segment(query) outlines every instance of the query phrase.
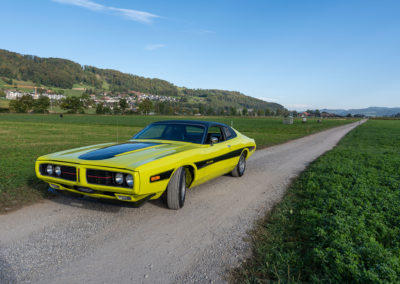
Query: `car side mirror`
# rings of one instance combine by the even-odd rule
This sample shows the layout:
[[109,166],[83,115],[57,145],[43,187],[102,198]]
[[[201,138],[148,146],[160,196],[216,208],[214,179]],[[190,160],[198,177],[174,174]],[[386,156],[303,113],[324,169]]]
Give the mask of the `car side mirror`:
[[218,143],[218,138],[216,137],[211,137],[211,141],[210,145],[213,146],[213,144]]

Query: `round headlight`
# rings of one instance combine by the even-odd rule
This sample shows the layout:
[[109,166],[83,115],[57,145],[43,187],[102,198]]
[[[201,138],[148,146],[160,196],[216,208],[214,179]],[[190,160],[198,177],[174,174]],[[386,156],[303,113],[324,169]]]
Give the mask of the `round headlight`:
[[47,168],[46,170],[49,175],[52,175],[53,173],[53,165],[49,164],[48,163]]
[[117,173],[115,176],[115,182],[120,185],[123,184],[124,180],[123,175],[122,173]]
[[127,174],[125,178],[126,184],[130,187],[134,186],[133,185],[133,176],[129,174],[128,175]]
[[59,166],[55,166],[55,169],[54,170],[57,176],[61,176],[61,167]]

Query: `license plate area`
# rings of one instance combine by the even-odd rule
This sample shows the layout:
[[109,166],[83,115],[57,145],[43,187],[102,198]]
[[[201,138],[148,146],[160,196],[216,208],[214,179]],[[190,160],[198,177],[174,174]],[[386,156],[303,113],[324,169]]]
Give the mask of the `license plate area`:
[[92,189],[84,187],[76,187],[76,191],[77,190],[81,192],[88,193],[94,193],[96,192]]

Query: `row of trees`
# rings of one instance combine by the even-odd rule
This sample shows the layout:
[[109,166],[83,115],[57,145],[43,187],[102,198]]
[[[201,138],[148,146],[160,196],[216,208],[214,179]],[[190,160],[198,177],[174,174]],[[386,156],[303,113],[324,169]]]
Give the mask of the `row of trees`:
[[[90,107],[96,108],[96,114],[134,114],[138,113],[146,115],[152,113],[167,115],[194,115],[198,114],[206,116],[218,115],[243,116],[278,116],[287,115],[289,111],[282,109],[278,109],[274,111],[268,108],[249,111],[246,107],[240,110],[233,107],[221,107],[215,108],[201,104],[194,106],[189,104],[165,102],[153,102],[148,99],[144,100],[138,104],[135,112],[132,111],[127,100],[123,98],[111,105],[103,103],[96,104],[86,93],[79,97],[67,97],[61,100],[58,104],[61,108],[71,114],[84,113]],[[29,94],[10,102],[10,110],[14,112],[24,113],[28,112],[47,113],[50,105],[50,101],[48,97],[40,96],[38,100],[34,100]]]
[[47,113],[50,106],[50,100],[48,97],[42,96],[38,99],[34,100],[32,96],[28,95],[24,95],[16,100],[13,100],[10,102],[9,109],[14,112],[21,113],[33,112],[38,113]]

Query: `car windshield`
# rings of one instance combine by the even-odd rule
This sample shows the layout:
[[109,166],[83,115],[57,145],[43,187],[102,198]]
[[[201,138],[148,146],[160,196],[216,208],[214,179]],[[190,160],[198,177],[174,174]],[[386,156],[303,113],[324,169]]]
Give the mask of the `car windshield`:
[[188,142],[202,144],[205,130],[205,127],[197,125],[183,124],[174,124],[168,123],[164,124],[160,124],[152,124],[147,127],[141,131],[132,138],[137,139],[154,139],[167,140]]

